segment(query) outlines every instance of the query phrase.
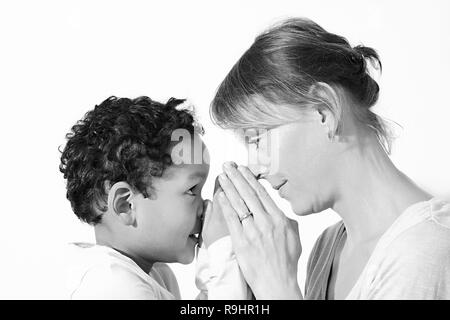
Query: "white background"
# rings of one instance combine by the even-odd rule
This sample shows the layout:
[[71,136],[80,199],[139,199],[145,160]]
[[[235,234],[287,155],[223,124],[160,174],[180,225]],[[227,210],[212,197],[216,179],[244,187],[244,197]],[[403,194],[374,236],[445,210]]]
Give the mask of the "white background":
[[[379,114],[397,122],[403,127],[394,146],[392,159],[407,174],[420,185],[435,195],[450,196],[449,104],[450,46],[450,1],[220,1],[79,1],[2,1],[0,5],[0,118],[1,160],[0,285],[0,298],[59,298],[64,278],[61,264],[64,258],[60,249],[68,241],[93,241],[93,231],[75,218],[65,197],[65,184],[59,170],[59,146],[64,144],[64,135],[83,114],[111,95],[130,97],[147,95],[154,99],[164,101],[171,97],[190,98],[197,106],[200,117],[207,131],[205,138],[212,156],[211,178],[205,188],[204,197],[211,197],[212,181],[224,160],[244,160],[242,149],[235,149],[226,133],[212,126],[208,114],[209,104],[219,83],[258,33],[283,17],[304,16],[313,19],[329,31],[346,36],[354,46],[361,43],[378,49],[384,70],[380,78],[381,98],[375,109]],[[305,263],[313,242],[324,228],[338,220],[337,214],[330,211],[299,219],[303,251],[299,269],[299,281],[303,287],[305,273]],[[192,265],[172,265],[179,281],[183,298],[195,298],[194,269]],[[283,211],[290,215],[290,206],[275,196]]]

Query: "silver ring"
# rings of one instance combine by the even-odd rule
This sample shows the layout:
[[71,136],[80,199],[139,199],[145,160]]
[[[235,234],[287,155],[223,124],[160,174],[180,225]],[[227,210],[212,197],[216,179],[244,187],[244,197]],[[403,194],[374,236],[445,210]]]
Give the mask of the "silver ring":
[[240,222],[241,222],[246,219],[254,215],[250,212],[245,213],[242,217],[239,218]]

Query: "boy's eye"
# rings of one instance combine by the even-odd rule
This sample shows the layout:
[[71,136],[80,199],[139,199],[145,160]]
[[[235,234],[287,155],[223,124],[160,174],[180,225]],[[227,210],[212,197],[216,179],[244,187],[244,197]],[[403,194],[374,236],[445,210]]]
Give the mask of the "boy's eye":
[[187,191],[187,194],[192,195],[197,195],[194,193],[194,189],[198,186],[196,185],[194,186]]

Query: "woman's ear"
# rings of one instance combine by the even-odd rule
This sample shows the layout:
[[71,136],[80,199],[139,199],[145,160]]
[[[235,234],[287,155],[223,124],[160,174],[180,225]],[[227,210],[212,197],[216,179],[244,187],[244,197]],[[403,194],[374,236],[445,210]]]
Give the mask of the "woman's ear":
[[136,219],[136,215],[134,210],[132,201],[133,199],[134,193],[131,187],[128,183],[120,181],[114,184],[110,189],[108,195],[108,207],[119,219],[124,225],[131,226],[135,225]]
[[315,105],[316,111],[319,113],[321,121],[327,131],[328,136],[331,140],[339,133],[340,125],[342,114],[342,106],[340,105],[340,101],[339,96],[336,90],[331,86],[323,82],[318,82],[310,88],[309,93],[315,101],[319,101]]

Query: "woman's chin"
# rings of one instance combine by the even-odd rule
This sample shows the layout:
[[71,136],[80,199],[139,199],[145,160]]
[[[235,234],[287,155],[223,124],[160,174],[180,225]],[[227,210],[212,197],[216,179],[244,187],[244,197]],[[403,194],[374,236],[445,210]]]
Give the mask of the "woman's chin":
[[317,213],[317,211],[312,208],[314,207],[310,204],[304,203],[292,203],[291,201],[291,207],[294,214],[298,216],[306,216]]

